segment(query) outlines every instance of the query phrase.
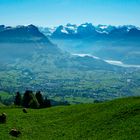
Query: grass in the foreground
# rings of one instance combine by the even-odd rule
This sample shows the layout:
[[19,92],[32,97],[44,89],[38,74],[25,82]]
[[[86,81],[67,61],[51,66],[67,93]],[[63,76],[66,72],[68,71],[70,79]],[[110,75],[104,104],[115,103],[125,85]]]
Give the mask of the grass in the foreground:
[[[34,110],[30,109],[27,114],[24,114],[20,108],[6,108],[4,107],[0,109],[0,113],[4,112],[7,113],[8,118],[6,124],[0,124],[0,140],[13,140],[17,139],[22,140],[83,140],[139,140],[140,138],[140,97],[133,97],[131,98],[120,99],[104,103],[96,104],[88,104],[74,105],[62,107],[54,107],[47,109]],[[8,134],[12,128],[16,128],[21,131],[22,135],[16,139]]]

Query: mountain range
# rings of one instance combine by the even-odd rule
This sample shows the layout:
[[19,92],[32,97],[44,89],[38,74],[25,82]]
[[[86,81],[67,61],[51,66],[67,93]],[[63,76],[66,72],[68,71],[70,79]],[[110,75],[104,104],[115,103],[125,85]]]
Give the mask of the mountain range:
[[[10,27],[6,27],[2,25],[1,27],[0,25],[0,42],[1,56],[6,56],[2,58],[8,58],[6,57],[8,54],[8,57],[13,56],[9,59],[15,59],[20,58],[30,57],[30,59],[35,52],[38,55],[44,54],[47,55],[53,55],[52,58],[52,59],[57,56],[59,56],[62,60],[62,57],[67,57],[66,58],[66,60],[63,58],[65,60],[60,64],[64,63],[69,57],[70,61],[75,61],[76,58],[78,61],[81,60],[80,64],[81,63],[83,58],[78,58],[78,56],[73,56],[71,59],[71,56],[67,54],[66,54],[57,47],[57,45],[53,44],[48,38],[47,36],[40,32],[36,26],[32,25],[24,26]],[[85,58],[86,62],[88,58],[90,60],[91,58],[87,56]],[[95,64],[96,62],[97,61],[102,61],[100,60],[95,60],[91,59],[94,61]],[[93,65],[89,66],[92,67],[92,66]]]
[[47,36],[49,36],[53,38],[79,38],[96,37],[115,37],[136,37],[140,38],[140,28],[132,25],[115,26],[107,25],[99,25],[95,26],[91,23],[87,23],[79,25],[74,24],[70,24],[64,25],[66,26],[60,25],[61,26],[51,28],[47,27],[45,28],[41,27],[39,28],[41,32],[42,32]]
[[47,36],[62,49],[69,52],[78,54],[86,54],[93,55],[99,57],[103,59],[111,60],[120,61],[127,64],[138,65],[140,65],[140,60],[139,62],[140,54],[140,28],[132,25],[114,26],[108,25],[110,26],[104,25],[99,25],[95,26],[91,23],[87,23],[79,25],[68,24],[64,26],[62,25],[52,28],[39,28],[41,32],[45,34]]

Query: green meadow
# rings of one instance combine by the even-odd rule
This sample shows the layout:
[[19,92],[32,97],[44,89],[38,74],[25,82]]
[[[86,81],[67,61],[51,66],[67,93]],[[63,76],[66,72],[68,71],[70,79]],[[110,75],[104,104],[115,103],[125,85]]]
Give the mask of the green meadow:
[[[140,97],[132,97],[128,98],[124,98],[106,102],[102,103],[86,104],[73,105],[65,106],[60,106],[43,109],[28,109],[28,113],[23,113],[22,108],[10,107],[6,107],[1,105],[0,109],[0,113],[5,112],[7,115],[7,120],[6,124],[0,124],[0,140],[17,140],[15,139],[24,140],[139,140],[140,136]],[[9,135],[9,133],[12,128],[16,128],[18,130],[22,133],[17,139]]]

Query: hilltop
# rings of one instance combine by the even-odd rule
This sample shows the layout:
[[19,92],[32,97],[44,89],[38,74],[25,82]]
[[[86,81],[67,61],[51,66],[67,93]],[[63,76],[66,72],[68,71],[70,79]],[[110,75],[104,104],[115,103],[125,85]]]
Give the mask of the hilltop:
[[21,131],[22,135],[17,139],[22,140],[28,139],[29,140],[46,140],[46,139],[50,140],[55,139],[55,140],[59,139],[64,140],[68,139],[73,140],[71,139],[77,140],[81,139],[98,140],[96,139],[105,140],[109,139],[112,140],[123,140],[125,139],[130,140],[130,139],[134,140],[138,140],[140,136],[140,124],[139,126],[140,118],[140,97],[132,97],[128,98],[119,99],[103,103],[93,104],[86,104],[66,106],[54,107],[47,109],[33,110],[29,109],[27,114],[23,113],[21,108],[1,108],[0,112],[7,112],[8,120],[6,124],[0,124],[1,129],[0,134],[0,140],[11,140],[15,139],[8,135],[10,129],[15,127]]

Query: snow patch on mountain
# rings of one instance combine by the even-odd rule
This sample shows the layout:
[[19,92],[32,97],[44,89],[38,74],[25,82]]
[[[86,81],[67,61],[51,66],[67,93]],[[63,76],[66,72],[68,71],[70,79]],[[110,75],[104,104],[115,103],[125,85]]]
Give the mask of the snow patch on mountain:
[[67,34],[69,34],[67,30],[64,28],[60,30],[62,31],[60,32]]

